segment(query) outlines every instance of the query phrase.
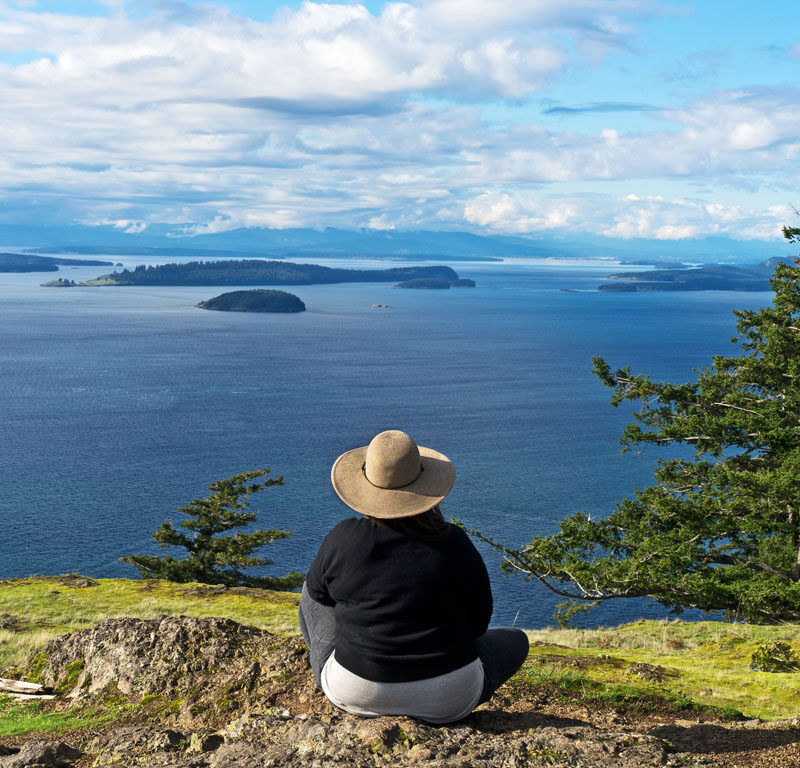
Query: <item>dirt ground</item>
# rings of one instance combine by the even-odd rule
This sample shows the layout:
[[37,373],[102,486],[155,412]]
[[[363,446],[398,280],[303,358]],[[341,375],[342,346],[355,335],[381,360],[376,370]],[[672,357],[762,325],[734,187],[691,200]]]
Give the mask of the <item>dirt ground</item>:
[[686,712],[677,717],[674,711],[641,712],[635,708],[605,707],[594,704],[588,706],[568,699],[554,691],[541,690],[528,692],[505,688],[490,703],[480,708],[496,710],[501,706],[510,719],[525,718],[533,728],[544,719],[557,719],[566,724],[589,724],[601,729],[610,728],[656,736],[670,741],[679,752],[706,758],[711,761],[730,768],[800,768],[800,718],[787,721],[766,722],[754,721],[720,721],[700,712]]

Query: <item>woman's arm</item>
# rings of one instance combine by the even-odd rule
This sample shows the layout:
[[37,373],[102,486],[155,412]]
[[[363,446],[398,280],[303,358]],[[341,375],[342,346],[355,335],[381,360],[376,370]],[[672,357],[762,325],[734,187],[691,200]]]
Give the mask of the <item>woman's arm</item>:
[[326,572],[326,555],[329,544],[330,532],[323,542],[318,551],[306,577],[305,586],[309,596],[318,603],[328,606],[334,606],[335,602],[329,593]]
[[473,579],[472,592],[472,611],[470,617],[470,629],[473,637],[480,637],[485,633],[489,625],[493,609],[493,599],[487,570],[484,562],[480,554],[473,546],[474,554],[474,562],[472,566]]

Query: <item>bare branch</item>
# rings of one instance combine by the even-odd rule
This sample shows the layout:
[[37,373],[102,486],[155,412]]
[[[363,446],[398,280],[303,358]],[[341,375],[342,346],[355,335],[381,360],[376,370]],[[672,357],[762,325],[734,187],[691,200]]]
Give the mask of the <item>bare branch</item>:
[[718,406],[738,410],[752,414],[757,416],[760,414],[757,411],[727,403],[723,402],[715,402],[711,405]]

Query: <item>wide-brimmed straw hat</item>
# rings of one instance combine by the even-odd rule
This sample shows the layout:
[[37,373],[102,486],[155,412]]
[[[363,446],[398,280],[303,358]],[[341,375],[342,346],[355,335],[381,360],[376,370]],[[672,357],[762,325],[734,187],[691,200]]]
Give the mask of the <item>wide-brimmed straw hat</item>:
[[455,479],[455,470],[449,458],[434,450],[417,445],[409,435],[399,430],[388,430],[376,435],[368,445],[345,452],[334,463],[331,472],[331,480],[336,493],[350,507],[361,514],[381,518],[398,518],[416,515],[431,509],[443,500],[452,489]]

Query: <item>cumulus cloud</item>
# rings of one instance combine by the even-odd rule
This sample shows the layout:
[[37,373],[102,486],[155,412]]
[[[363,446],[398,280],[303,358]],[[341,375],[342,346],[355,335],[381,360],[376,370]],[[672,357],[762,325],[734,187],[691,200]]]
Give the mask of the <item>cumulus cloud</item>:
[[619,197],[587,194],[577,195],[515,194],[486,192],[467,201],[464,207],[464,219],[488,232],[497,233],[523,233],[566,229],[590,231],[611,238],[642,238],[662,240],[686,239],[714,234],[735,236],[744,239],[756,239],[780,236],[780,228],[792,213],[786,206],[776,206],[764,211],[734,205],[710,204],[700,199],[666,198],[658,195],[646,196],[631,194]]
[[[149,4],[146,14],[123,2],[109,2],[107,15],[90,17],[38,12],[34,3],[0,3],[0,49],[29,57],[21,63],[0,63],[0,201],[27,200],[73,219],[109,223],[134,233],[153,222],[187,223],[191,233],[215,232],[239,226],[367,226],[379,229],[431,226],[475,227],[490,231],[520,233],[575,227],[583,221],[623,236],[683,237],[707,231],[736,231],[752,213],[698,198],[684,205],[651,197],[635,204],[623,195],[548,192],[550,186],[672,178],[757,187],[796,184],[798,90],[757,88],[711,93],[670,111],[640,102],[606,101],[550,108],[551,113],[599,115],[645,112],[664,121],[661,128],[632,132],[611,126],[597,131],[548,130],[527,117],[503,125],[490,122],[486,106],[511,99],[518,103],[545,89],[566,70],[596,65],[607,52],[630,49],[640,15],[655,12],[655,3],[632,0],[429,0],[386,3],[378,14],[357,3],[304,3],[296,9],[284,8],[268,23],[241,17],[214,3],[188,4],[176,1]],[[771,214],[764,213],[758,226],[772,228]]]

